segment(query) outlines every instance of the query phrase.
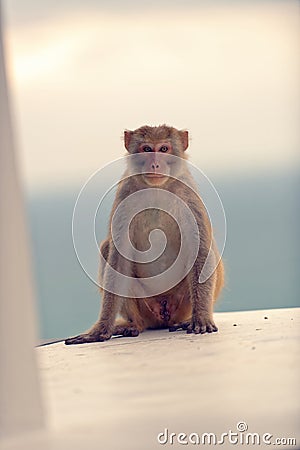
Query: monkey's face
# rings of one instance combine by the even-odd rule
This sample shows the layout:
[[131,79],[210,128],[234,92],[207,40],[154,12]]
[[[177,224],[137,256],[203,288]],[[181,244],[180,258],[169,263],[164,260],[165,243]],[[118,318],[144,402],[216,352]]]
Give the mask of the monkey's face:
[[174,128],[164,125],[155,127],[144,126],[134,131],[124,131],[124,140],[127,151],[132,155],[139,155],[136,159],[130,160],[131,169],[140,174],[140,178],[148,185],[158,187],[165,185],[170,178],[179,176],[184,166],[184,162],[185,158],[184,153],[188,146],[188,132],[177,130]]
[[149,143],[142,143],[138,148],[139,153],[143,154],[142,160],[143,164],[141,169],[143,179],[148,185],[155,186],[162,186],[168,179],[171,173],[170,162],[168,158],[168,155],[172,154],[172,144],[169,142],[159,142],[155,144]]

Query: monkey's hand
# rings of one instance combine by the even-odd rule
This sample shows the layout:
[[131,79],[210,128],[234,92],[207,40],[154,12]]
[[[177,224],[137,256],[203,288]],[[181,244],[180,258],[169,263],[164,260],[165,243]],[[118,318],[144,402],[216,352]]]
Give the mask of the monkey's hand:
[[191,333],[200,334],[216,332],[218,331],[218,329],[214,322],[212,318],[204,318],[200,317],[196,318],[193,317],[190,321],[183,322],[174,325],[169,328],[169,331],[172,332],[179,330],[186,330],[187,333]]
[[118,325],[114,327],[114,328],[111,334],[110,333],[96,330],[92,330],[89,332],[73,337],[66,339],[65,342],[66,345],[71,345],[87,343],[96,342],[102,342],[108,340],[113,336],[135,337],[139,335],[139,331],[137,327],[127,325],[127,326],[122,325]]
[[66,339],[65,342],[66,345],[71,345],[87,343],[96,342],[102,342],[110,339],[111,338],[111,334],[106,332],[107,333],[104,333],[92,331],[92,332],[85,333],[77,336]]

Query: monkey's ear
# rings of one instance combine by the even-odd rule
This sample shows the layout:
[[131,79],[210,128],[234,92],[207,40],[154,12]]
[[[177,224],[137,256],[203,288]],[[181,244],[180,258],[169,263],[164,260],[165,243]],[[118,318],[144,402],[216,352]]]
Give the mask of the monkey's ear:
[[129,153],[129,147],[131,139],[133,132],[133,131],[126,130],[125,132],[124,130],[124,141],[125,147]]
[[185,151],[188,147],[189,143],[189,139],[188,132],[187,130],[182,130],[184,131],[180,131],[180,135],[183,146],[183,150]]

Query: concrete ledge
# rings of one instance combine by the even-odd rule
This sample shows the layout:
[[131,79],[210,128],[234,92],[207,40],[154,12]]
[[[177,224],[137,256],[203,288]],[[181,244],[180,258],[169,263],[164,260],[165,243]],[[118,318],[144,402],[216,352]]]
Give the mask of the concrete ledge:
[[[69,346],[60,343],[38,348],[37,353],[52,444],[51,448],[94,449],[153,449],[162,447],[157,440],[157,435],[167,427],[169,433],[195,433],[213,432],[219,436],[229,430],[237,432],[237,423],[242,421],[248,424],[248,432],[273,435],[272,442],[277,438],[297,438],[297,446],[281,446],[285,448],[296,448],[300,445],[298,429],[299,413],[299,360],[300,308],[242,312],[216,313],[215,318],[220,332],[208,335],[188,335],[184,332],[148,331],[135,338],[115,338],[107,342]],[[178,444],[176,438],[171,448],[189,447]],[[271,448],[282,448],[275,443]],[[232,447],[228,442],[222,448]],[[258,448],[271,447],[261,444]],[[239,449],[245,446],[233,445]]]

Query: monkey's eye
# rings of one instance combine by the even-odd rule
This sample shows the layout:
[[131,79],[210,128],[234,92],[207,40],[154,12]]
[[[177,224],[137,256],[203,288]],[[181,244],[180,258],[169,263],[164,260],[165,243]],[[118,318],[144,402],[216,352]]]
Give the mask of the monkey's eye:
[[145,146],[144,148],[143,146],[143,151],[146,152],[152,152],[152,148],[149,146]]
[[168,147],[166,146],[162,146],[160,149],[161,152],[167,152],[168,151]]

